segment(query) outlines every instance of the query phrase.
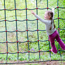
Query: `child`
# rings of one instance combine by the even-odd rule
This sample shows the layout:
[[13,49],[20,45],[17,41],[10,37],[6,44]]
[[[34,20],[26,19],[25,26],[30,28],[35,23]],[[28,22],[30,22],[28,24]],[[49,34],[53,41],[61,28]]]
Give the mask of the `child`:
[[[63,50],[65,50],[65,45],[62,40],[60,39],[60,37],[55,27],[54,20],[53,20],[54,19],[54,8],[52,8],[52,11],[47,11],[45,12],[44,19],[40,18],[39,16],[32,11],[31,12],[36,18],[38,18],[41,22],[43,22],[46,26],[47,35],[48,35],[51,45],[52,48],[51,51],[54,53],[57,53],[57,50],[55,44],[54,44],[55,42],[54,40],[56,39],[59,44]],[[44,20],[45,19],[45,20]]]

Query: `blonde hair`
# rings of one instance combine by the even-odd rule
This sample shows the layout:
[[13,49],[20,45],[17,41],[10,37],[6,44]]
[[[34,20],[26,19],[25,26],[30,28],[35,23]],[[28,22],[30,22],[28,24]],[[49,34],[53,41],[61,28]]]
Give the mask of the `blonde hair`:
[[[52,28],[52,23],[54,23],[54,22],[53,17],[53,12],[52,11],[48,11],[48,15],[52,17],[50,17],[51,23],[51,25],[49,30],[53,29]],[[54,25],[54,29],[55,27],[55,23]]]

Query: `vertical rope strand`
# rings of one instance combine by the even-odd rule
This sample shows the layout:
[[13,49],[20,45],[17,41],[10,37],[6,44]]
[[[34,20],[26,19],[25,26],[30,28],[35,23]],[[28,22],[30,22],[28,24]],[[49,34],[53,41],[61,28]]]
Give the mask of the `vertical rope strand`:
[[[40,58],[40,48],[39,41],[38,41],[38,45],[39,55],[39,60]],[[36,13],[38,16],[38,11],[37,0],[36,1]],[[38,40],[39,40],[39,33],[37,30],[37,36]],[[38,19],[37,21],[37,29],[38,31]]]
[[30,56],[29,49],[30,51],[29,46],[29,42],[28,31],[28,26],[27,15],[27,0],[25,0],[25,4],[26,14],[26,25],[27,35],[27,39],[28,43],[27,41],[28,45],[28,60],[30,60]]
[[[4,11],[5,23],[5,31],[7,31],[7,26],[6,21],[6,11],[5,0],[4,1]],[[7,63],[8,55],[8,43],[6,42],[7,53],[6,59],[6,63]],[[7,32],[6,33],[6,40],[7,42]]]
[[[59,23],[60,25],[59,18],[59,8],[58,9],[58,28],[60,28]],[[59,49],[60,58],[61,62],[62,60],[62,58],[61,51]],[[57,0],[57,7],[59,7],[59,2],[59,0]],[[59,48],[60,49],[60,45],[58,43],[58,50]],[[58,30],[59,36],[60,34],[60,30]]]
[[[49,49],[51,49],[50,42],[48,42],[49,44]],[[49,52],[50,58],[51,61],[51,52]],[[48,0],[47,1],[47,11],[48,9]],[[48,38],[49,40],[49,37]]]
[[[59,23],[60,25],[59,18],[58,20],[58,28],[60,28]],[[59,0],[57,0],[57,7],[59,7],[58,2],[59,4]],[[58,11],[58,19],[59,17],[59,8],[57,9]],[[58,49],[60,49],[60,45],[58,43]],[[60,34],[60,32],[59,34],[60,30],[58,30],[59,36]]]
[[[17,18],[16,7],[16,0],[14,0],[14,4],[15,10],[15,17],[16,25],[16,29],[15,33],[16,31],[16,35],[17,47],[17,52],[19,52],[18,40],[18,36],[17,29]],[[19,53],[17,53],[17,62],[19,59]]]

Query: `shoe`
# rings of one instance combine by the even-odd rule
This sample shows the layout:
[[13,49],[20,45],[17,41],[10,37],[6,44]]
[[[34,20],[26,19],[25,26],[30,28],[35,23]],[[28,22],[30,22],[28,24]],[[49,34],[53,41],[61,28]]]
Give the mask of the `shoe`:
[[52,53],[57,54],[55,53],[54,53],[52,49],[51,48]]

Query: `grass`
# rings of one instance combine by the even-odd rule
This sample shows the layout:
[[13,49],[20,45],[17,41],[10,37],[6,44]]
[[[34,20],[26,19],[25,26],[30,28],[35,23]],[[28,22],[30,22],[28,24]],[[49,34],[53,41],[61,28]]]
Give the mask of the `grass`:
[[[45,53],[41,53],[40,57],[41,59],[39,59],[39,53],[35,53],[33,54],[33,53],[30,53],[30,58],[29,61],[38,61],[41,60],[41,61],[47,61],[47,60],[50,60],[50,56],[49,56],[49,53],[46,52]],[[19,59],[20,61],[28,61],[28,53],[25,54],[23,53],[23,54],[19,53]],[[17,61],[17,54],[8,54],[8,62],[10,62],[10,61]],[[56,54],[51,54],[51,60],[61,60],[61,58],[59,54],[56,55]],[[2,55],[0,54],[0,62],[2,60],[6,61],[6,54],[3,54]],[[65,56],[62,54],[62,60],[64,60],[65,59]],[[3,55],[3,56],[2,56]]]
[[[14,21],[10,22],[6,21],[7,30],[10,31],[15,31],[16,29],[16,21]],[[26,18],[26,11],[24,10],[20,11],[16,10],[17,16],[17,20],[25,20]],[[16,38],[16,32],[11,32],[13,33],[7,32],[7,39],[9,42],[13,42],[17,41]],[[26,21],[17,21],[17,27],[19,31],[25,31],[26,29]],[[6,10],[6,20],[11,20],[9,21],[14,20],[15,20],[15,11],[8,11]],[[27,41],[27,32],[18,32],[18,41],[25,42],[23,41]],[[27,21],[28,29],[31,30],[36,30],[37,28],[37,21]],[[37,34],[37,31],[33,32],[28,32],[29,41],[34,41],[38,40]],[[40,46],[40,50],[43,51],[49,50],[49,42],[47,41],[45,42],[39,42]],[[22,0],[16,0],[16,8],[18,9],[23,9],[27,8],[25,6],[25,2]],[[25,43],[19,43],[19,51],[22,52],[28,51],[28,46],[27,42]],[[8,52],[17,52],[17,44],[15,43],[12,44],[8,43]],[[46,31],[40,31],[38,32],[39,34],[39,40],[44,40],[42,41],[47,40],[48,40],[48,35],[47,37]],[[13,9],[15,8],[14,5],[14,1],[12,0],[6,0],[5,3],[6,3],[5,6],[6,4],[6,9]],[[40,60],[39,59],[39,53],[30,53],[30,61]],[[38,42],[33,43],[29,42],[29,46],[30,50],[33,48],[35,52],[38,51]],[[50,57],[48,52],[42,52],[41,55],[41,60],[50,60]],[[35,8],[36,6],[35,1],[31,1],[27,0],[28,4],[27,2],[27,7],[30,9]],[[38,7],[41,8],[46,8],[47,6],[47,1],[45,0],[43,1],[39,2],[41,1],[36,2],[38,3]],[[20,52],[19,57],[20,55],[19,60],[22,61],[27,60],[28,62],[28,54],[21,54]],[[17,54],[8,54],[8,61],[12,60],[16,61],[17,59]],[[0,53],[2,52],[4,52],[2,53],[7,52],[6,44],[4,43],[2,44],[0,44]],[[29,10],[27,10],[27,19],[30,20],[36,19],[31,13],[31,11]],[[2,42],[6,41],[6,33],[2,32],[4,33],[0,33],[0,42]],[[41,30],[45,30],[45,26],[42,22],[38,21],[38,29]],[[60,59],[60,56],[58,52],[55,56],[52,52],[51,59],[55,60]],[[54,2],[49,0],[49,9],[50,7],[51,9],[53,4],[53,7],[56,7],[57,5],[57,4],[56,0]],[[0,23],[0,31],[5,31],[5,21],[1,22]],[[65,29],[64,20],[59,20],[59,25],[61,29]],[[38,10],[38,14],[42,19],[44,16],[44,12],[47,10]],[[65,18],[64,14],[65,10],[64,9],[60,9],[59,13],[60,12],[59,16],[62,18]],[[65,40],[65,36],[64,35],[65,30],[60,30],[60,35],[61,39]],[[0,11],[0,20],[4,20],[5,19],[4,16],[4,11]],[[0,60],[6,60],[6,54],[4,55],[5,54],[0,54]],[[58,16],[58,11],[59,10],[55,9],[55,18],[59,17]],[[4,1],[2,0],[0,2],[1,2],[1,6],[0,8],[3,9],[4,7]],[[56,28],[58,28],[58,20],[55,20]],[[58,48],[58,44],[56,41],[55,45],[56,43],[57,50]],[[63,55],[62,57],[64,60],[65,56],[65,55]],[[60,3],[59,7],[61,5]],[[33,11],[36,12],[36,10]],[[62,52],[61,52],[62,54],[64,53]],[[19,4],[22,3],[24,4]],[[50,4],[51,2],[52,4]]]

